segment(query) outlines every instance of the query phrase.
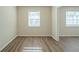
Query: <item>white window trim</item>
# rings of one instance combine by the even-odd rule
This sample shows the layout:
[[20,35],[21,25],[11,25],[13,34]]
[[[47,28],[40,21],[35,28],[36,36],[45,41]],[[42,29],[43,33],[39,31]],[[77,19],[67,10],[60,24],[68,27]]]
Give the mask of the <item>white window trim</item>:
[[[66,21],[67,21],[66,17],[68,16],[66,16],[67,10],[65,13],[65,20],[66,18],[65,23],[66,27],[79,27],[79,24],[67,24]],[[79,12],[79,11],[70,11],[71,12]],[[68,12],[69,12],[69,11],[68,11]]]
[[[28,26],[31,27],[40,27],[40,11],[28,11]],[[29,18],[29,13],[31,12],[38,12],[39,13],[39,17],[38,22],[39,20],[39,25],[33,25],[29,22],[31,22]]]

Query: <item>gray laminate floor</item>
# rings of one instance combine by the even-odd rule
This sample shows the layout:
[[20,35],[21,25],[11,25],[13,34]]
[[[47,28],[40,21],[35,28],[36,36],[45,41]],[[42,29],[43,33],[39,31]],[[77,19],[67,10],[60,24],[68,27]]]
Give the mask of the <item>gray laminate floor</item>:
[[79,52],[79,37],[60,37],[60,42],[65,52]]

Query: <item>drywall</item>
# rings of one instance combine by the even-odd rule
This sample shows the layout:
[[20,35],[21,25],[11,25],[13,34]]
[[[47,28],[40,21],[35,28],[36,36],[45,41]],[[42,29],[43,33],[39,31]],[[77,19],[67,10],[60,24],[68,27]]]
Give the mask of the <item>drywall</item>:
[[[17,32],[18,30],[18,35],[21,36],[47,36],[51,35],[51,7],[49,6],[44,6],[46,7],[42,6],[43,7],[37,6],[38,7],[34,6],[35,7],[29,6],[31,7],[27,6],[22,7],[24,6],[20,7],[17,7],[18,15],[18,28]],[[29,27],[28,24],[28,11],[40,11],[40,25],[41,23],[40,27]]]
[[7,7],[2,6],[4,7],[0,6],[0,50],[2,50],[10,41],[16,37],[16,7],[10,7],[8,6],[9,7],[5,6]]
[[79,7],[74,6],[76,7],[71,6],[73,7],[69,6],[68,7],[66,6],[62,7],[59,8],[58,16],[59,14],[59,19],[58,17],[59,21],[60,24],[59,25],[59,30],[60,36],[79,36],[79,27],[66,27],[65,22],[65,11],[68,10],[75,10],[79,11]]
[[57,41],[59,41],[59,37],[58,26],[58,18],[57,20],[58,16],[57,14],[58,8],[59,7],[55,6],[53,7],[52,8],[52,37]]

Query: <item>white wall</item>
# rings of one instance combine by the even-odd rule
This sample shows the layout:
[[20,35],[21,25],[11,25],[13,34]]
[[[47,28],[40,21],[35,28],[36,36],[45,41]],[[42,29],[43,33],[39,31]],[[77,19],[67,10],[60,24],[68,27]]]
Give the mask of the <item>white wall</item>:
[[68,6],[70,7],[65,6],[64,7],[60,7],[59,10],[59,24],[60,22],[59,26],[60,24],[59,28],[60,36],[79,36],[79,27],[66,27],[65,24],[65,11],[68,10],[75,10],[79,11],[79,7],[74,6],[76,7],[71,6],[73,7]]
[[59,41],[59,37],[58,26],[58,18],[57,20],[58,16],[57,14],[58,12],[58,8],[59,7],[56,6],[52,7],[52,37],[57,41]]
[[[34,6],[27,7],[29,6],[22,7],[24,6],[16,8],[19,10],[17,10],[18,12],[18,35],[21,36],[50,36],[51,34],[52,29],[51,31],[52,28],[51,27],[52,22],[51,21],[51,7],[50,6],[46,7],[48,6],[44,7],[45,6],[40,7],[40,6],[35,7],[37,6],[32,7]],[[28,11],[40,11],[40,23],[41,23],[40,27],[35,28],[31,27],[28,26]]]
[[10,41],[16,37],[16,7],[6,7],[8,6],[4,7],[0,6],[0,50],[2,50]]

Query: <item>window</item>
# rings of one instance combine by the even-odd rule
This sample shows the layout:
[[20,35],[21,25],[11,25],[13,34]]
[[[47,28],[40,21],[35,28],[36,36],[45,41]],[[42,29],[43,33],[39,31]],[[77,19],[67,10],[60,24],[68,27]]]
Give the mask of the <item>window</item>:
[[28,26],[33,27],[40,27],[40,12],[28,12]]
[[66,26],[79,26],[79,11],[66,11]]

